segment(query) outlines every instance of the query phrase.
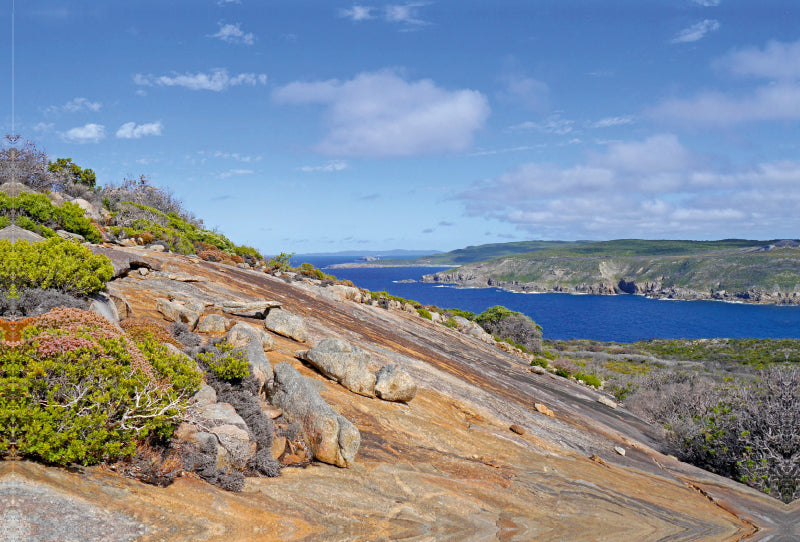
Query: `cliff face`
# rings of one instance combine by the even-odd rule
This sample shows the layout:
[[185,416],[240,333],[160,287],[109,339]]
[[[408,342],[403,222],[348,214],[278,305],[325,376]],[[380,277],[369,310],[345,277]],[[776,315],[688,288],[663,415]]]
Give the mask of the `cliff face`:
[[[291,284],[262,273],[205,262],[193,258],[133,249],[107,249],[121,260],[160,269],[159,274],[133,271],[112,281],[108,290],[126,298],[131,315],[160,318],[155,299],[179,289],[201,299],[270,300],[306,320],[309,345],[328,337],[342,338],[369,352],[374,364],[396,363],[413,376],[420,388],[411,403],[392,403],[356,394],[321,375],[294,355],[303,346],[291,339],[274,334],[275,347],[267,354],[272,365],[287,361],[314,384],[322,397],[361,432],[361,446],[350,469],[315,463],[305,468],[284,468],[279,478],[250,478],[242,493],[228,493],[188,475],[166,488],[148,486],[95,467],[79,471],[50,468],[26,462],[0,463],[0,502],[4,502],[3,540],[254,540],[363,540],[386,539],[441,540],[692,540],[793,539],[800,535],[800,505],[788,506],[748,488],[684,464],[662,453],[659,431],[619,407],[599,402],[601,393],[572,382],[532,372],[517,359],[488,344],[405,312],[355,303],[308,284]],[[236,317],[241,321],[258,324],[254,318]]]
[[701,299],[772,304],[800,304],[800,248],[793,243],[782,246],[769,246],[762,249],[743,249],[718,251],[690,256],[628,257],[597,257],[535,256],[505,258],[471,264],[452,270],[424,276],[423,282],[438,282],[470,287],[495,287],[522,292],[552,292],[597,294],[601,295],[634,294],[652,297],[690,300]]

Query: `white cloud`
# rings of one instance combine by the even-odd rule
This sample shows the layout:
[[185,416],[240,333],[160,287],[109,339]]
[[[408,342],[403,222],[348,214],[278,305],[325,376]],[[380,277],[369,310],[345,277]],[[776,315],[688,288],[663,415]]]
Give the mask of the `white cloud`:
[[317,103],[326,107],[325,120],[329,131],[315,149],[324,154],[337,156],[408,156],[441,152],[463,151],[471,146],[474,132],[482,127],[490,112],[487,98],[479,92],[471,90],[447,90],[439,87],[430,79],[408,82],[393,71],[386,70],[372,73],[363,73],[348,81],[330,80],[310,83],[295,82],[274,90],[273,97],[278,103],[297,104]]
[[715,7],[719,6],[720,2],[720,0],[691,0],[695,3],[703,7]]
[[565,135],[572,132],[575,123],[571,120],[561,118],[560,114],[555,114],[550,116],[546,119],[540,122],[527,121],[508,128],[513,131],[526,130],[536,130],[540,132],[550,134]]
[[86,110],[87,111],[97,112],[101,109],[102,105],[100,102],[93,102],[83,97],[77,97],[62,105],[64,106],[50,106],[43,111],[46,113],[58,113],[63,112],[74,113]]
[[221,179],[228,178],[234,176],[246,175],[250,175],[254,173],[254,171],[249,169],[231,169],[218,175]]
[[303,166],[297,169],[303,172],[332,172],[341,171],[348,168],[348,165],[346,161],[337,160],[321,166]]
[[228,43],[239,43],[247,45],[253,45],[255,41],[255,37],[253,33],[246,33],[241,30],[241,23],[231,24],[224,24],[220,22],[219,25],[219,31],[215,34],[208,36],[210,37],[217,38]]
[[545,108],[549,95],[549,87],[544,83],[533,78],[517,73],[510,73],[501,77],[501,81],[504,87],[498,94],[499,98],[504,101],[518,104],[528,109],[536,111]]
[[163,124],[158,120],[157,122],[137,125],[135,122],[129,122],[124,124],[117,130],[116,135],[117,138],[128,139],[138,139],[145,136],[158,136],[162,135]]
[[674,98],[663,101],[650,110],[649,115],[657,119],[691,125],[712,126],[724,126],[736,123],[770,121],[797,121],[800,117],[800,42],[784,43],[772,41],[763,48],[747,48],[731,52],[712,63],[716,68],[725,70],[735,75],[770,80],[769,83],[736,93],[715,91],[705,91],[688,98]]
[[770,162],[723,173],[707,168],[671,134],[659,134],[642,141],[612,143],[603,153],[589,156],[585,162],[566,167],[536,162],[522,165],[495,178],[475,183],[457,196],[469,214],[515,224],[521,229],[552,238],[595,238],[669,236],[702,238],[763,235],[774,236],[776,231],[788,235],[800,226],[800,216],[795,211],[800,202],[800,161]]
[[734,51],[714,63],[716,67],[725,69],[736,75],[768,79],[793,80],[800,78],[800,41],[786,43],[771,41],[763,49],[755,48],[747,48]]
[[542,163],[527,163],[494,178],[477,182],[457,196],[469,214],[515,224],[522,230],[550,238],[681,237],[706,238],[774,236],[793,236],[800,226],[800,216],[795,212],[800,200],[800,161],[770,162],[723,172],[707,168],[702,160],[690,152],[672,134],[659,134],[641,141],[611,143],[605,152],[589,156],[584,162],[567,167]]
[[589,125],[592,128],[605,128],[610,127],[630,124],[636,121],[632,115],[625,115],[627,116],[606,117],[594,122]]
[[716,20],[706,19],[688,27],[679,32],[671,41],[673,43],[687,43],[699,41],[701,39],[708,33],[719,29],[721,24]]
[[[419,17],[419,10],[427,4],[419,1],[414,3],[398,4],[391,4],[384,7],[382,11],[382,18],[385,22],[398,24],[402,25],[402,30],[407,31],[416,29],[431,24]],[[354,4],[349,8],[339,10],[340,16],[356,22],[378,19],[377,8],[369,6]]]
[[226,90],[231,87],[245,85],[253,86],[266,84],[267,78],[266,74],[243,73],[229,77],[227,69],[214,69],[209,73],[198,73],[174,74],[170,76],[159,76],[138,74],[134,75],[134,83],[141,86],[179,86],[194,90],[208,90],[218,92]]
[[752,93],[741,96],[732,96],[719,92],[705,92],[686,99],[675,99],[664,101],[650,111],[651,115],[658,119],[696,125],[726,125],[744,122],[790,120],[800,120],[800,86],[793,84],[778,84],[756,88]]
[[[230,153],[218,151],[213,152],[213,157],[217,158],[230,159],[244,163],[257,162],[263,158],[260,156],[254,157],[247,155],[241,155],[238,153]],[[200,155],[204,154],[201,150]]]
[[419,18],[418,14],[419,8],[425,6],[425,3],[409,3],[402,5],[389,5],[385,7],[385,17],[388,22],[402,23],[407,25],[418,26],[427,25],[427,22]]
[[72,128],[63,134],[64,139],[73,142],[80,143],[97,142],[105,137],[105,126],[96,124],[90,123],[83,126]]
[[51,131],[54,127],[54,125],[55,124],[51,123],[40,122],[33,126],[34,131],[42,133],[46,133]]
[[218,0],[217,4],[221,6],[222,6],[229,4],[241,4],[241,0]]
[[348,9],[344,9],[340,10],[340,15],[343,17],[348,18],[354,21],[360,21],[369,20],[373,18],[373,7],[356,5],[354,5]]

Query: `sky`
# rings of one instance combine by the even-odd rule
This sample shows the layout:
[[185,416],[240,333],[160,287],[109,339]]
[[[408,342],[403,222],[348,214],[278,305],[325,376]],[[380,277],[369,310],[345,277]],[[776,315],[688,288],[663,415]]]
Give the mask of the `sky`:
[[171,192],[209,227],[267,254],[399,249],[450,250],[471,245],[522,240],[800,238],[800,3],[795,0],[448,0],[393,3],[295,0],[2,0],[3,46],[0,121],[4,133],[17,132],[53,157],[66,157],[96,172],[99,184],[113,184],[142,175]]

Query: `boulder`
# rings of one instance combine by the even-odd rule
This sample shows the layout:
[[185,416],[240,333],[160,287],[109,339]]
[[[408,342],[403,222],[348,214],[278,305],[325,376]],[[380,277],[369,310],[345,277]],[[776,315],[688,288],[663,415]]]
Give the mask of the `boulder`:
[[118,278],[127,275],[131,270],[139,268],[147,268],[153,270],[160,270],[161,266],[157,261],[147,259],[146,256],[137,254],[133,255],[124,250],[104,247],[93,245],[90,248],[94,254],[100,254],[106,256],[111,260],[114,272],[113,278]]
[[198,312],[194,311],[179,303],[174,301],[170,301],[166,299],[159,299],[156,303],[156,310],[166,317],[169,320],[175,322],[181,322],[187,325],[190,330],[194,330],[196,326],[200,316]]
[[407,402],[412,400],[415,396],[418,388],[416,383],[407,372],[395,364],[388,364],[380,369],[376,375],[375,394],[380,398],[387,401]]
[[353,463],[360,444],[360,433],[354,425],[336,412],[324,401],[305,378],[293,367],[284,361],[274,367],[274,384],[269,390],[269,398],[272,404],[282,409],[285,417],[290,423],[299,422],[302,426],[305,440],[317,460],[341,467],[346,467]]
[[196,425],[215,435],[221,447],[225,450],[227,457],[222,462],[228,462],[235,467],[242,467],[256,453],[257,443],[252,439],[245,422],[236,412],[233,406],[227,403],[209,403],[197,402],[192,410],[192,418]]
[[265,318],[265,325],[266,329],[287,337],[291,338],[299,342],[306,342],[308,336],[304,320],[301,317],[294,315],[287,311],[279,308],[271,308]]
[[190,403],[195,404],[200,406],[204,406],[216,403],[217,398],[216,391],[212,387],[207,384],[203,384],[199,390],[194,394],[190,400]]
[[228,342],[237,348],[245,346],[254,340],[259,341],[264,351],[270,351],[274,346],[274,339],[266,331],[243,322],[238,322],[228,332],[226,337]]
[[261,343],[257,340],[252,340],[244,347],[250,367],[252,376],[260,383],[259,392],[265,391],[266,386],[273,378],[273,372],[271,364],[263,349]]
[[370,397],[375,395],[376,376],[369,371],[369,353],[341,339],[335,338],[326,338],[310,349],[299,353],[300,357],[311,364],[326,376],[338,382],[351,391],[358,394]]
[[99,314],[116,325],[120,320],[120,316],[118,312],[116,304],[112,300],[109,295],[102,292],[100,292],[91,296],[91,302],[89,306],[90,311]]
[[86,200],[82,198],[77,198],[72,200],[72,203],[77,205],[84,210],[85,216],[92,220],[98,221],[102,218],[100,213],[98,209],[92,204]]
[[203,333],[225,333],[229,327],[229,320],[222,316],[217,314],[209,314],[198,325],[196,331]]

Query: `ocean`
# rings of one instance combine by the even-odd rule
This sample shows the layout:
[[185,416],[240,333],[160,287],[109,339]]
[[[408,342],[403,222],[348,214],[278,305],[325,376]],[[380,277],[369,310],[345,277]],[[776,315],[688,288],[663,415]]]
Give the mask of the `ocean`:
[[373,291],[385,290],[391,294],[444,308],[457,308],[478,313],[493,305],[501,305],[528,315],[542,327],[544,338],[565,340],[576,338],[625,343],[658,338],[800,338],[800,306],[777,306],[709,301],[684,301],[660,300],[631,295],[608,296],[559,294],[530,294],[514,293],[494,288],[471,289],[417,282],[398,282],[405,280],[418,280],[423,276],[446,268],[440,267],[405,267],[325,269],[328,265],[354,261],[350,257],[301,257],[294,263],[308,262],[341,279],[348,279],[358,286]]

